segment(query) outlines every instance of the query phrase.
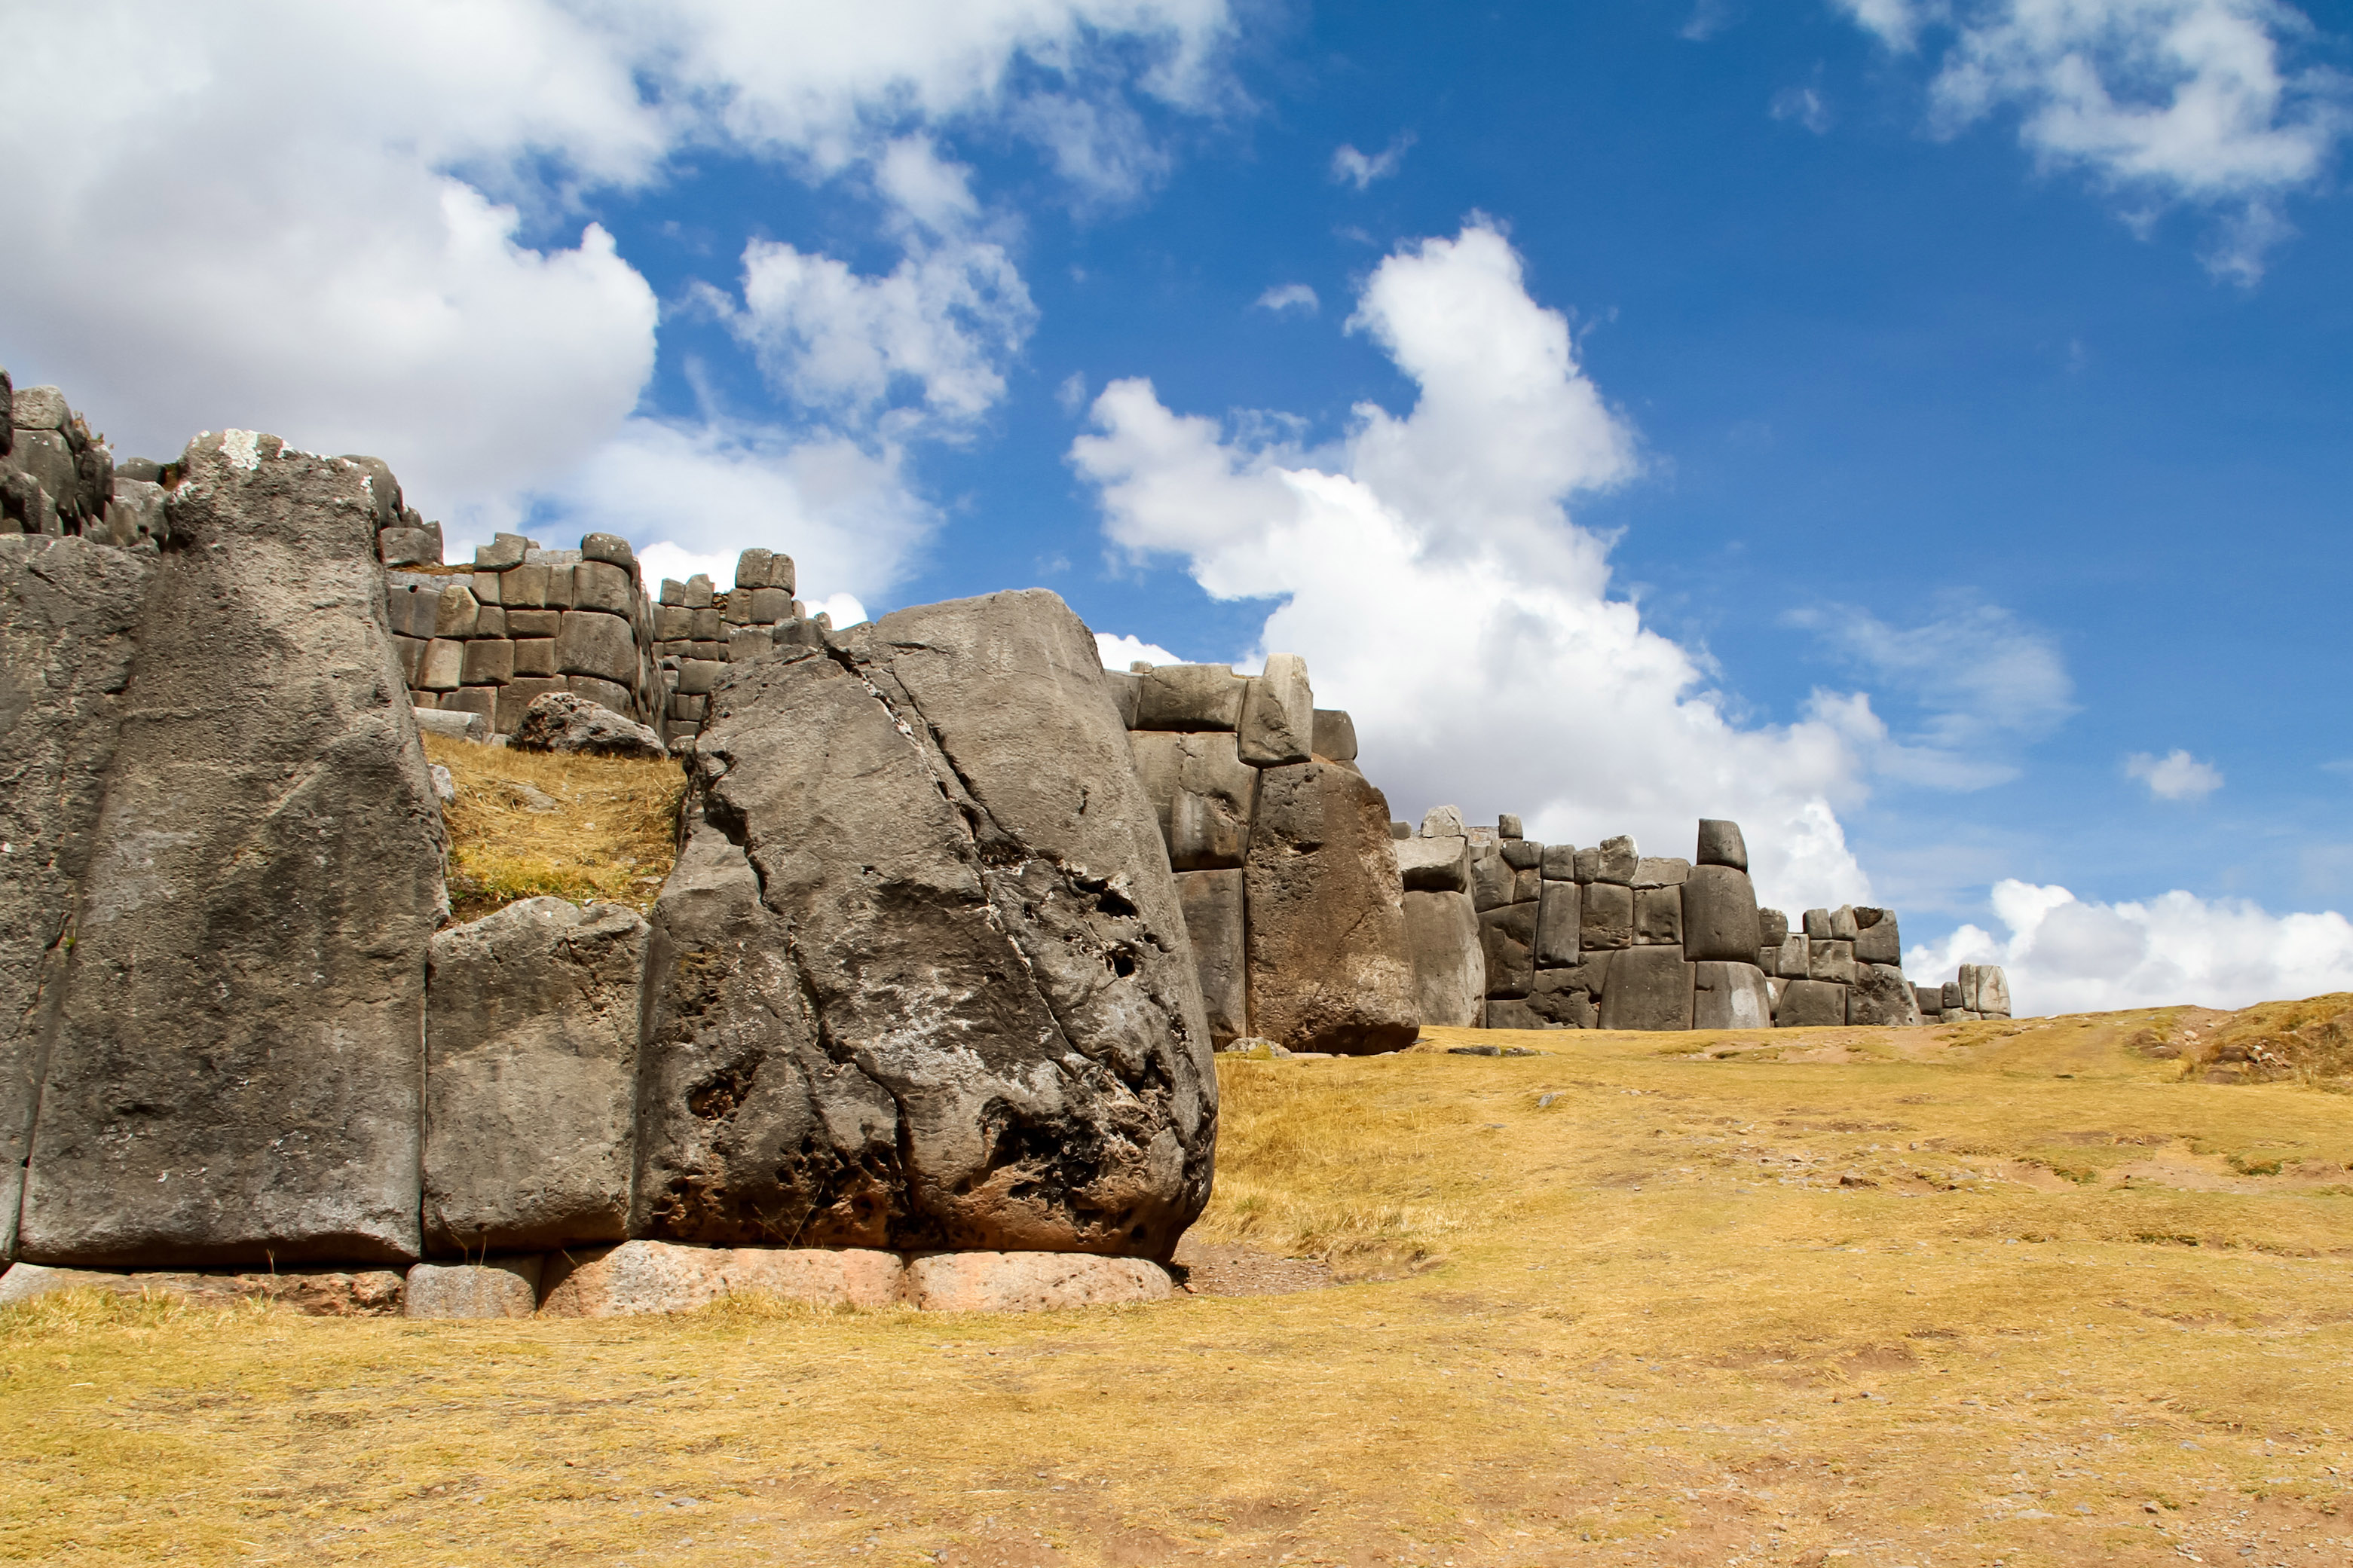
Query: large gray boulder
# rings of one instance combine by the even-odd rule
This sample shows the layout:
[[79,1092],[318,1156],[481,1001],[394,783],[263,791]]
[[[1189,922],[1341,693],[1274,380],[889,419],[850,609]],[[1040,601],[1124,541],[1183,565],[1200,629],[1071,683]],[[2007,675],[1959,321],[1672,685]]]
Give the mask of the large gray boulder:
[[1542,1022],[1567,1027],[1592,1028],[1598,1026],[1598,1000],[1605,990],[1611,952],[1587,952],[1572,966],[1536,970],[1534,985],[1525,1004]]
[[1575,964],[1581,954],[1582,887],[1573,881],[1545,880],[1541,886],[1540,911],[1535,963],[1538,969],[1564,967]]
[[1139,731],[1129,735],[1135,769],[1156,816],[1173,868],[1180,871],[1241,867],[1246,853],[1260,771],[1240,761],[1235,735],[1229,732]]
[[1736,823],[1721,819],[1700,819],[1698,827],[1695,860],[1698,865],[1725,867],[1744,872],[1749,868],[1743,833]]
[[1850,986],[1817,980],[1794,979],[1785,984],[1772,1018],[1775,1027],[1795,1027],[1841,1026],[1847,1022],[1847,1001]]
[[1489,997],[1518,998],[1527,995],[1534,983],[1535,946],[1540,906],[1533,901],[1479,911],[1479,918]]
[[1314,753],[1315,710],[1306,665],[1298,655],[1269,654],[1261,676],[1249,680],[1238,728],[1239,753],[1242,761],[1257,768],[1307,762]]
[[153,574],[153,555],[134,556],[80,538],[0,537],[0,767],[7,784],[0,793],[0,1262],[13,1256],[23,1180],[47,1042],[67,954],[64,945],[118,742],[120,718],[132,664],[138,619]]
[[1248,679],[1235,675],[1229,665],[1163,665],[1142,673],[1134,727],[1145,730],[1205,731],[1234,731],[1238,728]]
[[1450,1026],[1479,1026],[1486,991],[1486,977],[1480,921],[1467,895],[1460,891],[1407,889],[1403,896],[1404,921],[1414,972],[1416,1001],[1422,1025]]
[[1711,961],[1694,963],[1693,1027],[1696,1029],[1761,1029],[1772,1026],[1772,1003],[1765,973],[1755,964]]
[[1858,963],[1901,965],[1902,949],[1898,922],[1894,910],[1857,906],[1852,912],[1857,929],[1854,955]]
[[670,753],[658,732],[621,715],[605,705],[568,692],[547,692],[531,700],[509,742],[516,750],[655,761],[666,760]]
[[1688,957],[1695,962],[1731,962],[1752,964],[1762,943],[1762,926],[1753,887],[1746,871],[1720,864],[1694,867],[1681,889],[1683,942]]
[[632,1234],[721,1245],[1086,1251],[1166,1258],[1208,1198],[1217,1121],[1212,1046],[1178,895],[1089,632],[1055,595],[1032,590],[924,606],[728,671],[697,742],[691,837],[652,916],[639,1077],[638,1166]]
[[1859,963],[1855,965],[1856,976],[1848,1001],[1848,1023],[1915,1027],[1922,1022],[1912,987],[1905,980],[1900,967],[1891,963]]
[[422,1194],[427,1247],[433,1252],[534,1251],[625,1239],[631,1174],[640,977],[648,925],[634,910],[537,897],[438,933],[432,941],[426,1044],[426,1128]]
[[1612,882],[1596,881],[1581,885],[1579,944],[1582,951],[1613,951],[1632,946],[1634,918],[1634,894],[1630,886]]
[[1295,1050],[1367,1054],[1406,1048],[1419,1033],[1415,975],[1405,932],[1401,886],[1386,797],[1352,767],[1314,761],[1263,771],[1247,868],[1252,1032]]
[[419,1247],[420,1099],[427,948],[444,905],[439,815],[382,608],[371,498],[354,464],[282,448],[275,438],[232,431],[192,442],[171,505],[172,552],[150,595],[103,805],[93,836],[26,1185],[21,1252],[37,1262],[158,1266],[413,1259]]
[[1220,1047],[1249,1034],[1244,873],[1239,868],[1176,872],[1176,879],[1199,983],[1205,1015],[1212,1041]]
[[1677,885],[1633,888],[1634,912],[1633,939],[1634,945],[1683,945],[1683,889]]
[[1693,966],[1685,962],[1681,948],[1671,946],[1637,946],[1614,953],[1609,960],[1599,1010],[1599,1027],[1615,1030],[1686,1030],[1693,1027]]
[[1412,837],[1392,840],[1403,886],[1407,891],[1467,892],[1470,886],[1471,850],[1467,837]]

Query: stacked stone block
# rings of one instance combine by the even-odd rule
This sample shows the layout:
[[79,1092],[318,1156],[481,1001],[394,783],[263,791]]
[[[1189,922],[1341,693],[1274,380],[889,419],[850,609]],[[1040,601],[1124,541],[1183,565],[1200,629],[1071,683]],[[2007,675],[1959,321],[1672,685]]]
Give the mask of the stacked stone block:
[[1238,676],[1229,665],[1135,666],[1105,676],[1177,882],[1213,1041],[1221,1048],[1262,1037],[1294,1050],[1360,1054],[1410,1046],[1424,1015],[1417,1001],[1407,901],[1388,827],[1388,802],[1356,768],[1354,726],[1344,711],[1316,710],[1304,660],[1276,653],[1258,677]]
[[159,465],[138,458],[119,467],[103,437],[95,435],[56,386],[14,387],[7,371],[0,368],[0,534],[80,536],[125,548],[155,549],[163,540],[163,489]]
[[[698,734],[709,713],[710,696],[728,664],[764,656],[804,621],[803,606],[794,598],[797,569],[789,554],[754,548],[739,555],[732,591],[717,591],[708,575],[697,574],[682,583],[665,578],[653,611],[653,655],[666,676],[668,695],[655,724],[669,738]],[[816,629],[830,630],[829,618],[820,616]]]
[[1916,1005],[1923,1019],[1950,1023],[2011,1016],[2011,1005],[2005,973],[2001,965],[1960,965],[1957,980],[1940,984],[1914,986]]

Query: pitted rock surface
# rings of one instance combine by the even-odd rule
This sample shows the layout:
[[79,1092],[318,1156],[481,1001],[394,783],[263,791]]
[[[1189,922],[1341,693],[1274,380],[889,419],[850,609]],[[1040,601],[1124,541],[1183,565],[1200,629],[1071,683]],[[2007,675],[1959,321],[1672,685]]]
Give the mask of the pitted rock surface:
[[1037,590],[925,606],[726,672],[696,747],[691,837],[651,920],[634,1236],[720,1245],[1099,1252],[1166,1258],[1207,1199],[1217,1120],[1211,1045],[1176,890],[1089,632],[1054,595]]

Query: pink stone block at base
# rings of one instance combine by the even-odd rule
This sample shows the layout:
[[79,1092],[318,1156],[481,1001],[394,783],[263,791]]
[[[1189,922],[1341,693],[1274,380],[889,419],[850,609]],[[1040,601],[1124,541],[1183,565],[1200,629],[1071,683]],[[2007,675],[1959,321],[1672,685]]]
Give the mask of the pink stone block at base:
[[906,1267],[905,1300],[926,1310],[1029,1311],[1163,1300],[1173,1294],[1173,1281],[1166,1268],[1148,1259],[1062,1253],[957,1252],[918,1256]]
[[890,1306],[899,1299],[902,1264],[897,1254],[879,1251],[814,1249],[721,1248],[635,1239],[609,1248],[575,1249],[549,1256],[542,1312],[550,1316],[602,1317],[691,1310],[735,1293],[758,1292],[817,1303],[877,1308]]

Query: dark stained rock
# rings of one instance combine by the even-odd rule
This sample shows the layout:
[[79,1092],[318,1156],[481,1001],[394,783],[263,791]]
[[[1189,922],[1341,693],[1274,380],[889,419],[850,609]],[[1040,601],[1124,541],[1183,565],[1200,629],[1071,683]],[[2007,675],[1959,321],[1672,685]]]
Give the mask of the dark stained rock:
[[1409,888],[1402,897],[1405,925],[1414,972],[1416,1002],[1422,1025],[1478,1027],[1486,990],[1485,968],[1479,918],[1461,891],[1418,890]]
[[1535,963],[1539,969],[1575,965],[1581,953],[1582,889],[1576,882],[1546,880],[1541,886],[1540,914]]
[[698,743],[691,837],[652,917],[642,1043],[634,1236],[714,1244],[1106,1252],[1165,1258],[1207,1199],[1217,1121],[1211,1045],[1179,898],[1089,632],[1053,594],[1035,590],[923,606],[728,671]]
[[1633,941],[1635,945],[1683,945],[1683,888],[1677,885],[1636,887],[1633,890],[1634,909]]
[[1848,1002],[1848,1023],[1913,1027],[1922,1022],[1913,991],[1895,963],[1856,963],[1856,976]]
[[1599,1009],[1599,1027],[1620,1030],[1684,1030],[1693,1027],[1693,966],[1685,962],[1682,949],[1671,946],[1635,946],[1611,955]]
[[639,979],[648,926],[633,910],[611,903],[581,907],[555,898],[535,898],[437,933],[432,942],[427,1034],[424,1212],[427,1247],[434,1252],[534,1251],[625,1239],[632,1165]]
[[1533,987],[1525,1005],[1545,1022],[1567,1027],[1590,1028],[1598,1026],[1598,1000],[1603,991],[1612,953],[1602,952],[1584,953],[1577,963],[1565,967],[1536,970]]
[[1621,883],[1596,881],[1581,885],[1579,944],[1582,951],[1609,951],[1630,947],[1632,942],[1634,913],[1633,889]]
[[1415,975],[1407,943],[1400,880],[1386,797],[1351,767],[1338,763],[1312,762],[1263,770],[1247,870],[1252,1032],[1293,1049],[1363,1055],[1406,1048],[1419,1034]]
[[1763,938],[1754,890],[1746,873],[1720,864],[1695,867],[1681,889],[1683,939],[1687,956],[1695,962],[1711,961],[1753,963]]
[[13,1257],[23,1177],[50,1024],[66,956],[64,946],[117,743],[120,716],[135,652],[135,632],[154,560],[75,538],[0,536],[0,840],[9,847],[0,858],[0,1261]]
[[670,752],[657,732],[617,713],[609,707],[569,692],[548,692],[533,699],[508,742],[517,750],[658,761],[667,759]]
[[1900,966],[1902,960],[1901,942],[1897,920],[1894,910],[1857,906],[1853,910],[1857,931],[1853,956],[1858,963],[1889,964]]
[[1334,762],[1353,762],[1357,758],[1358,742],[1351,715],[1345,710],[1315,709],[1313,715],[1313,743],[1314,755]]
[[21,1252],[37,1262],[159,1266],[412,1259],[418,1250],[420,1107],[427,947],[444,904],[439,815],[384,613],[374,549],[375,508],[360,468],[236,431],[192,442],[169,510],[174,545],[149,596],[104,803],[94,832],[26,1181]]
[[1220,1047],[1249,1034],[1244,873],[1238,868],[1176,872],[1176,879],[1198,976],[1206,1017],[1213,1042]]
[[1777,1027],[1843,1026],[1847,1021],[1847,999],[1850,987],[1828,982],[1799,979],[1787,982],[1774,1012],[1773,1024]]
[[1745,872],[1749,868],[1744,837],[1737,823],[1718,819],[1700,819],[1694,861],[1701,866],[1722,866]]
[[1481,911],[1478,916],[1486,973],[1488,997],[1525,997],[1534,983],[1535,953],[1540,905],[1530,902]]

